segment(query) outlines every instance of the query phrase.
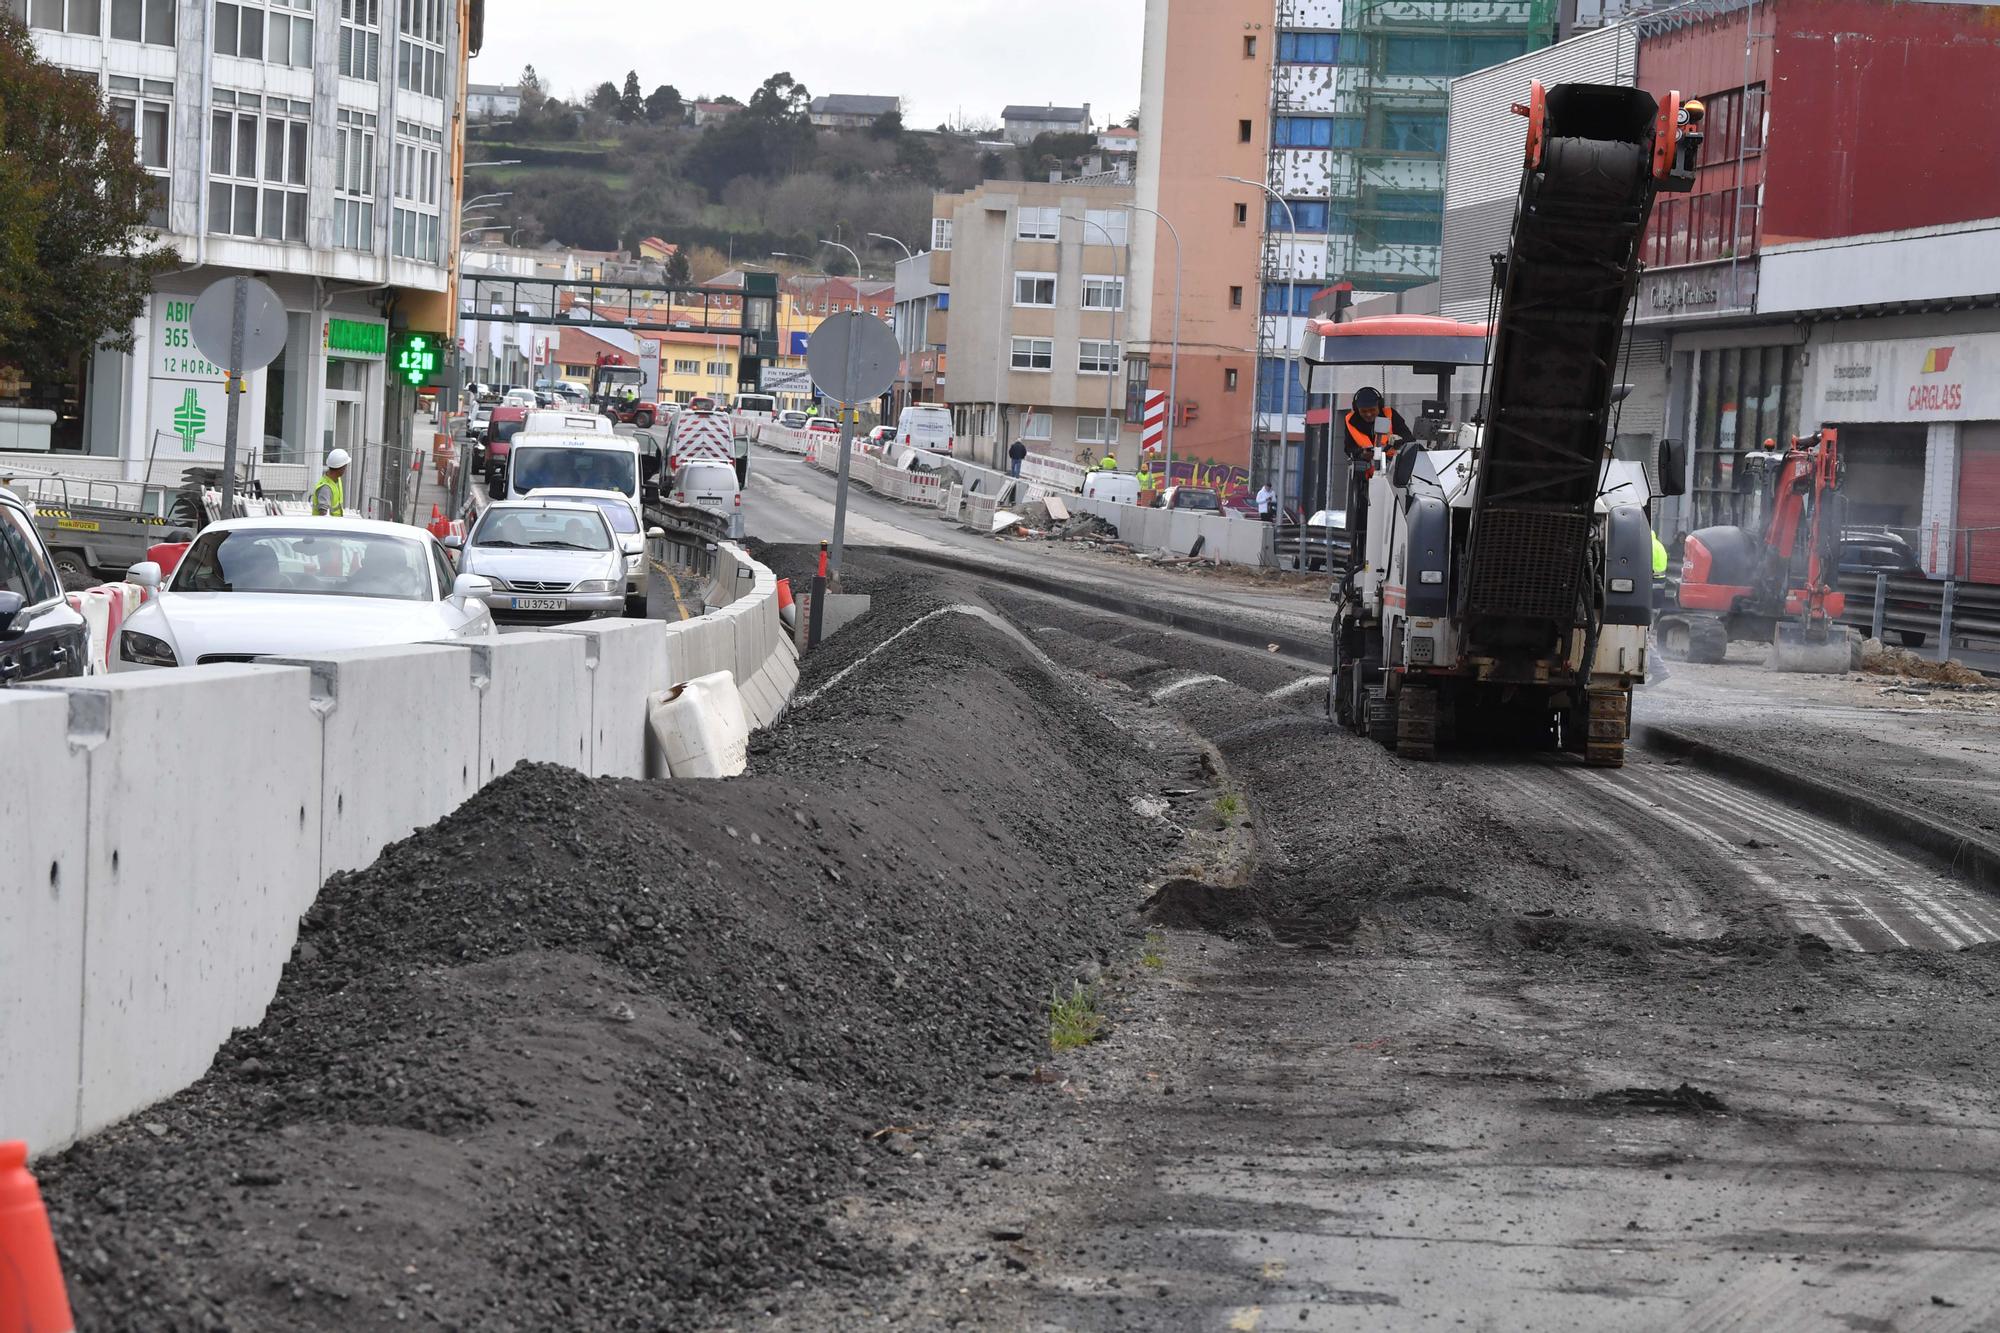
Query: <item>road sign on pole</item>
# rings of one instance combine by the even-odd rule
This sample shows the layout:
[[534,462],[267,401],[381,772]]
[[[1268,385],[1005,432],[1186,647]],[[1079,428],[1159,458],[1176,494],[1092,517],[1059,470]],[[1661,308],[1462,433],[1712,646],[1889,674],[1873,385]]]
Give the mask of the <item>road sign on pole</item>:
[[190,330],[197,347],[208,360],[225,367],[228,377],[228,399],[224,462],[221,486],[221,517],[233,517],[240,407],[245,375],[269,365],[285,347],[288,317],[282,302],[267,284],[250,277],[220,279],[209,286],[197,300],[190,317]]
[[855,416],[853,409],[878,397],[892,385],[902,356],[893,331],[877,318],[863,313],[847,313],[830,316],[815,329],[807,350],[807,367],[813,382],[823,394],[850,409],[841,414],[841,442],[830,566],[836,575],[841,564],[849,489],[850,462]]

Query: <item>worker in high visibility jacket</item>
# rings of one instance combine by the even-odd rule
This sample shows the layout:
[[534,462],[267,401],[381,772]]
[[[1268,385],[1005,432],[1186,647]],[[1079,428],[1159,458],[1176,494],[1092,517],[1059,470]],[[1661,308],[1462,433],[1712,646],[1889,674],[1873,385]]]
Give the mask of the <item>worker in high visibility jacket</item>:
[[1669,561],[1669,552],[1656,531],[1651,536],[1653,573],[1655,580],[1662,580],[1667,576]]
[[313,489],[311,500],[311,515],[339,517],[344,514],[344,476],[351,460],[346,451],[336,448],[328,454],[323,475]]
[[1398,446],[1415,438],[1407,423],[1393,408],[1386,408],[1391,429],[1386,437],[1376,434],[1376,424],[1386,407],[1381,391],[1371,386],[1355,391],[1351,406],[1340,418],[1344,446],[1350,469],[1347,515],[1350,536],[1349,569],[1358,569],[1365,559],[1369,482],[1374,474],[1374,450],[1381,446],[1392,459]]

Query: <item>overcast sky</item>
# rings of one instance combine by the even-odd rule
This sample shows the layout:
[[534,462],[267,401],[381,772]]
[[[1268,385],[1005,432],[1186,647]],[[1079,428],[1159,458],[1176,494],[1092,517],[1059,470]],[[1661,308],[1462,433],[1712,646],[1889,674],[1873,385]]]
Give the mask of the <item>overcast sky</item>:
[[770,73],[787,70],[813,92],[891,95],[906,98],[908,124],[927,127],[963,116],[993,120],[1007,103],[1077,105],[1089,101],[1098,124],[1121,122],[1138,105],[1144,0],[960,0],[924,5],[878,0],[599,0],[488,0],[484,49],[472,66],[473,82],[510,85],[530,62],[553,93],[567,97],[636,70],[645,91],[670,83],[690,98],[728,93],[743,101]]

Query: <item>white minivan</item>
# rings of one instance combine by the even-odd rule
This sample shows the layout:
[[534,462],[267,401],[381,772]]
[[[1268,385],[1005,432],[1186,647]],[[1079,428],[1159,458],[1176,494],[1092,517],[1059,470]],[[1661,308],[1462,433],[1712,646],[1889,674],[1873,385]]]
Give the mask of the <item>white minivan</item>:
[[904,409],[897,420],[895,441],[908,446],[951,454],[955,449],[955,436],[950,409],[936,404],[912,404]]
[[727,519],[729,538],[742,538],[745,534],[742,498],[735,468],[728,462],[700,457],[683,465],[675,475],[668,499],[671,504],[705,510]]
[[611,491],[627,497],[643,509],[641,447],[638,438],[626,435],[569,432],[538,434],[524,432],[513,438],[506,476],[507,499],[522,499],[537,491]]
[[609,418],[589,411],[556,409],[536,409],[528,413],[520,429],[520,434],[575,434],[611,436],[617,434],[614,423]]

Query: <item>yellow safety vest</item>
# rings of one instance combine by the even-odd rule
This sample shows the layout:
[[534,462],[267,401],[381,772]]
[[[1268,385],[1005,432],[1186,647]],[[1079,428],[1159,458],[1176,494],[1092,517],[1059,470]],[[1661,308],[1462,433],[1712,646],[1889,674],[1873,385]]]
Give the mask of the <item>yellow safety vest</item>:
[[341,516],[344,512],[344,490],[343,479],[324,474],[313,490],[311,512],[313,516]]
[[1655,532],[1652,536],[1652,553],[1653,573],[1656,578],[1664,577],[1668,571],[1669,555],[1667,548]]

